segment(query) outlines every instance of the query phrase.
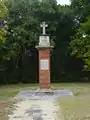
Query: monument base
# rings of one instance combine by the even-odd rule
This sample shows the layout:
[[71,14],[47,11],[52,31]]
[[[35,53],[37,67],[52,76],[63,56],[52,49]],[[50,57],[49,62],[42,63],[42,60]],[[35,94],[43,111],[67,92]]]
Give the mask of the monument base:
[[38,89],[37,92],[44,93],[48,95],[53,95],[54,93],[53,89],[51,88],[47,89]]

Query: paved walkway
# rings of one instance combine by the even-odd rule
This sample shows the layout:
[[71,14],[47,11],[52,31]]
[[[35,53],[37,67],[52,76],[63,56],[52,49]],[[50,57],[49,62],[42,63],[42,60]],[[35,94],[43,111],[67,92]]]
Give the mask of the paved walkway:
[[10,115],[9,117],[9,120],[58,120],[57,117],[57,113],[59,109],[58,104],[57,106],[56,101],[50,100],[27,100],[23,101],[19,103],[16,104],[17,107],[13,114],[14,115]]

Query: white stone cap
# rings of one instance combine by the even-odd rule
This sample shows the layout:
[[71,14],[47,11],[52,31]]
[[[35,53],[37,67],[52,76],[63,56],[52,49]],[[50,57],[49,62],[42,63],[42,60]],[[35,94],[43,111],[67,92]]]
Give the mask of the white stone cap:
[[40,36],[39,39],[39,46],[50,46],[50,40],[49,36]]

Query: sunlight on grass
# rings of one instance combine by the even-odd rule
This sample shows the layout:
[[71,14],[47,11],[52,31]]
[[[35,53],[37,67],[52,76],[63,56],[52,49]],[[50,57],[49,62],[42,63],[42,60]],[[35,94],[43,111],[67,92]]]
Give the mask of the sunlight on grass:
[[64,120],[90,120],[90,95],[88,98],[84,98],[70,97],[71,98],[67,97],[61,98],[59,102],[60,106],[60,110],[62,111],[62,115]]
[[89,84],[81,83],[60,83],[56,84],[52,84],[52,88],[63,89],[67,89],[71,91],[72,91],[75,96],[84,95],[90,94],[90,84],[88,83]]

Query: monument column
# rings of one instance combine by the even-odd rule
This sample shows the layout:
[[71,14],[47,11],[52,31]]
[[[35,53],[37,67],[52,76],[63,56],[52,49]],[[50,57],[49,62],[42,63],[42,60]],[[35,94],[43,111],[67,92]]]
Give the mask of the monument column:
[[43,28],[43,33],[39,38],[39,45],[35,47],[38,49],[39,55],[39,85],[41,89],[50,89],[51,88],[51,84],[50,71],[50,47],[51,49],[49,37],[50,36],[46,35],[46,31],[45,28],[49,26],[44,22],[41,22],[43,23],[39,26]]

